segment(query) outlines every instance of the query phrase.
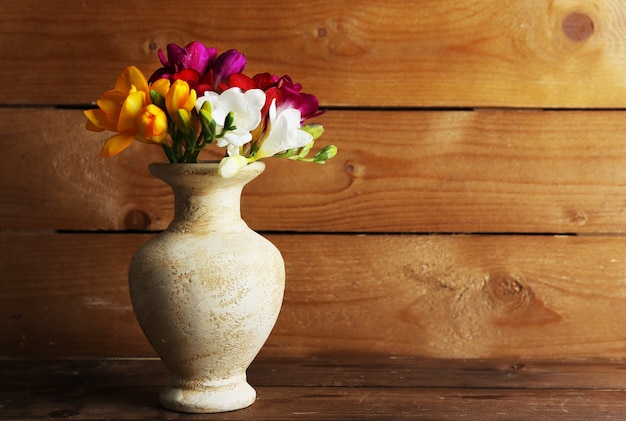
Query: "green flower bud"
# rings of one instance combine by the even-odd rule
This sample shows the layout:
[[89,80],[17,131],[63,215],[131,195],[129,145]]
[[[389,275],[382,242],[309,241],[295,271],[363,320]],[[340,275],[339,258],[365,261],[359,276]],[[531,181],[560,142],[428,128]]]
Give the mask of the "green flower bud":
[[[209,106],[209,110],[205,109],[203,104],[202,109],[198,113],[200,117],[203,133],[206,142],[210,143],[214,141],[216,137],[216,122],[212,117],[210,111],[210,104]],[[205,104],[209,103],[207,101]]]
[[299,158],[306,158],[306,157],[314,146],[315,140],[312,141],[303,147],[301,149],[298,155]]
[[318,152],[317,152],[313,158],[313,162],[319,163],[323,163],[337,155],[337,147],[334,145],[328,145]]
[[236,130],[236,126],[233,125],[234,121],[234,117],[232,112],[229,112],[225,119],[224,126],[224,132]]
[[164,110],[166,109],[165,102],[165,100],[162,94],[161,94],[157,91],[153,89],[151,89],[149,95],[150,93],[150,98],[152,103],[156,105],[160,108]]
[[205,101],[202,105],[201,110],[207,111],[210,117],[212,113],[212,107],[210,101]]
[[179,108],[177,115],[178,119],[177,124],[184,133],[189,133],[193,130],[191,120],[191,113],[181,108],[180,110]]
[[319,138],[324,133],[324,129],[322,125],[320,124],[308,124],[300,128],[310,134],[313,138],[313,140],[315,140]]

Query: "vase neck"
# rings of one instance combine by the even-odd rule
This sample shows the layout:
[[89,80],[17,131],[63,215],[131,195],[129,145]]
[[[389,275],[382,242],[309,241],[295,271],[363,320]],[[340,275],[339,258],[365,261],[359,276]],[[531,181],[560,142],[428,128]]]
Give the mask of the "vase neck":
[[181,164],[151,164],[150,171],[170,185],[174,193],[174,218],[167,230],[190,230],[192,225],[194,230],[225,231],[235,231],[247,228],[246,223],[242,220],[240,210],[241,194],[245,185],[261,173],[264,168],[264,164],[257,162],[243,168],[239,173],[230,178],[223,178],[217,172],[217,164],[213,163]]

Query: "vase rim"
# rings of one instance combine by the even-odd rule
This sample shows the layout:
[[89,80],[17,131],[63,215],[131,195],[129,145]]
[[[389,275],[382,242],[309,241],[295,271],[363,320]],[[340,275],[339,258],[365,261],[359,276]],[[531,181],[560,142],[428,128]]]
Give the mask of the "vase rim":
[[[220,161],[218,160],[204,160],[193,163],[172,163],[165,161],[159,161],[150,163],[148,167],[151,172],[158,171],[165,171],[169,173],[193,173],[200,174],[217,173]],[[255,161],[246,165],[239,170],[238,174],[255,173],[260,173],[264,171],[265,167],[265,163],[261,161]]]
[[[149,165],[170,166],[201,166],[206,165],[217,166],[222,160],[200,160],[194,163],[174,163],[167,161],[155,161],[150,163]],[[257,165],[258,166],[260,165],[265,166],[264,162],[260,160],[249,163],[246,167]]]

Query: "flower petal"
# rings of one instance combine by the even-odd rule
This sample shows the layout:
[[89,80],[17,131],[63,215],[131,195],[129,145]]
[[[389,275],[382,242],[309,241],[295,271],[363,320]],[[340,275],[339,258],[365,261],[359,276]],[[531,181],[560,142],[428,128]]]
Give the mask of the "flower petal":
[[220,95],[213,91],[206,91],[203,96],[201,96],[197,98],[195,106],[197,111],[199,112],[202,108],[205,103],[205,102],[209,102],[211,105],[211,109],[212,111],[215,107],[216,102]]
[[233,176],[237,174],[241,168],[247,165],[248,161],[246,157],[239,155],[235,155],[233,156],[229,156],[221,160],[218,166],[218,174],[224,178],[228,178]]
[[229,76],[234,73],[241,73],[245,67],[246,63],[246,59],[244,55],[233,49],[231,49],[221,54],[212,65],[211,68],[213,72],[213,87],[216,88],[221,84],[227,82]]
[[132,92],[125,101],[120,112],[119,119],[117,125],[117,131],[121,133],[131,131],[136,133],[137,127],[137,118],[140,113],[146,104],[146,96],[144,92]]
[[103,112],[99,109],[93,109],[89,110],[85,110],[84,114],[87,118],[86,129],[90,131],[99,132],[105,130],[115,130],[115,127],[110,120],[108,115]]
[[124,92],[115,89],[106,92],[97,100],[96,104],[104,113],[109,114],[115,115],[119,114],[125,99],[128,95],[128,91]]
[[211,102],[211,116],[218,128],[218,134],[224,127],[228,116],[232,116],[232,124],[236,129],[230,129],[225,133],[223,137],[218,139],[218,146],[225,146],[229,143],[236,146],[242,146],[252,140],[252,136],[251,131],[255,129],[262,121],[261,110],[265,102],[265,93],[259,89],[252,89],[243,93],[239,87],[234,87],[228,89],[217,96],[216,92],[208,92],[203,98]]
[[196,103],[196,94],[195,90],[191,89],[188,83],[182,80],[176,80],[171,86],[165,97],[165,101],[168,112],[172,118],[176,118],[180,109],[183,109],[189,112],[193,109]]
[[242,89],[242,91],[246,91],[252,89],[257,88],[257,86],[253,79],[248,76],[241,73],[234,73],[229,76],[227,83],[228,87],[238,87]]
[[262,142],[255,156],[258,159],[265,158],[290,149],[303,147],[313,140],[313,136],[300,128],[300,123],[301,115],[299,111],[293,108],[285,110],[277,114],[274,101],[270,108],[270,130],[268,135]]
[[164,143],[168,134],[168,122],[166,114],[161,108],[153,104],[149,104],[143,108],[143,109],[138,117],[138,140],[148,143]]
[[101,157],[111,157],[116,155],[121,152],[127,148],[133,143],[134,137],[132,134],[125,133],[121,133],[111,137],[107,139],[101,150]]
[[133,87],[137,90],[147,93],[149,92],[148,84],[146,79],[142,72],[135,66],[130,66],[125,68],[123,72],[118,79],[115,85],[115,89],[124,92],[130,92]]
[[204,74],[210,64],[214,61],[217,56],[217,50],[214,48],[207,48],[205,45],[198,41],[193,41],[184,48],[182,53],[178,58],[178,62],[182,67],[182,69],[191,69],[195,70],[200,74]]
[[160,94],[165,98],[170,88],[171,83],[169,79],[163,78],[157,80],[150,85],[151,88]]

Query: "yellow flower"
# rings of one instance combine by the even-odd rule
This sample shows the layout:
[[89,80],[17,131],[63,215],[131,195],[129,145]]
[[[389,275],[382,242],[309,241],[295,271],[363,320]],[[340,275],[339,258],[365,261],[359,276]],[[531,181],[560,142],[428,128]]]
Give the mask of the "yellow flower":
[[188,133],[191,129],[191,112],[195,107],[197,96],[195,90],[189,88],[188,83],[183,80],[176,80],[170,87],[165,96],[165,104],[169,114],[179,127],[183,128]]
[[164,111],[154,104],[149,104],[143,108],[143,109],[139,116],[138,125],[138,135],[137,139],[146,143],[164,143],[168,134],[168,120]]
[[157,92],[164,98],[166,97],[168,92],[170,88],[170,84],[171,84],[170,80],[166,78],[161,78],[153,82],[150,86],[151,89],[156,91]]
[[189,84],[183,80],[177,80],[171,83],[169,79],[161,78],[151,84],[150,88],[158,93],[164,100],[165,107],[170,117],[183,132],[189,132],[192,128],[192,120],[191,113],[195,106],[197,95],[195,90],[190,88]]
[[146,78],[140,70],[133,66],[129,66],[122,73],[116,82],[114,88],[104,93],[97,102],[98,109],[88,110],[84,112],[88,120],[86,126],[87,130],[99,132],[104,130],[108,130],[119,133],[107,139],[101,151],[101,156],[108,157],[116,155],[128,147],[137,136],[139,117],[145,107],[149,102],[149,88]]
[[186,81],[182,80],[176,80],[171,86],[165,97],[166,107],[171,115],[176,115],[179,109],[183,109],[189,112],[195,107],[196,98],[196,94],[195,90],[191,89]]

